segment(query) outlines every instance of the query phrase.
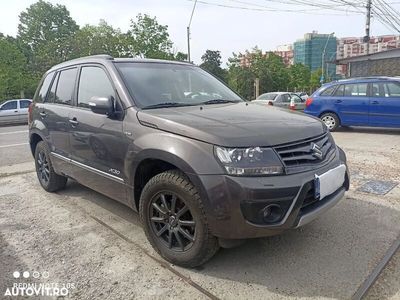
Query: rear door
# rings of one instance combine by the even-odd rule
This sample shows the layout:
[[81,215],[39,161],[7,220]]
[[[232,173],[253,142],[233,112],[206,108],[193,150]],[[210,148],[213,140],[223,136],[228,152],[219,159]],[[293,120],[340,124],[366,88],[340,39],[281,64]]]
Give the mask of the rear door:
[[370,85],[371,96],[370,101],[370,115],[369,120],[371,126],[400,127],[400,83],[395,81],[391,82],[377,82]]
[[64,69],[57,72],[52,84],[48,95],[45,102],[40,105],[39,110],[41,118],[46,125],[53,154],[55,156],[62,160],[69,159],[71,151],[69,139],[70,124],[69,120],[69,116],[72,110],[75,82],[76,84],[77,67]]
[[122,202],[126,202],[126,197],[125,182],[127,178],[124,168],[124,163],[128,144],[128,140],[123,133],[123,124],[121,115],[117,116],[110,116],[93,113],[89,107],[89,102],[92,97],[112,97],[115,102],[115,108],[122,113],[122,107],[119,103],[117,94],[105,68],[100,65],[83,65],[80,69],[80,73],[79,80],[77,85],[76,104],[70,116],[72,121],[70,131],[70,140],[72,151],[72,158],[76,165],[74,173],[74,177],[82,183],[96,190]]
[[18,104],[18,100],[12,100],[5,102],[0,108],[0,123],[11,123],[18,122],[18,115],[19,109]]
[[368,126],[369,110],[369,97],[367,93],[368,87],[368,83],[350,83],[340,85],[335,91],[331,98],[334,109],[338,114],[342,125],[361,125]]

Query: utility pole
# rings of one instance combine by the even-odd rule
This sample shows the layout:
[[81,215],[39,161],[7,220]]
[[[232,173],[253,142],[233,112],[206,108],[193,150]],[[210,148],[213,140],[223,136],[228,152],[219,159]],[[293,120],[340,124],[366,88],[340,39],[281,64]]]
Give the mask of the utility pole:
[[366,9],[367,7],[366,18],[366,23],[365,30],[364,43],[366,43],[366,54],[368,55],[370,51],[369,51],[370,33],[370,26],[371,12],[372,0],[367,0],[367,4]]
[[333,31],[328,37],[323,50],[322,55],[322,61],[321,72],[322,70],[321,74],[320,83],[323,84],[325,79],[324,69],[325,65],[325,59],[326,49],[331,36],[335,34],[334,33]]
[[197,2],[197,0],[195,0],[191,14],[188,26],[187,27],[187,40],[188,56],[188,62],[191,62],[190,47],[190,28],[193,16]]
[[255,99],[257,99],[259,95],[259,78],[255,78],[254,87],[255,85]]

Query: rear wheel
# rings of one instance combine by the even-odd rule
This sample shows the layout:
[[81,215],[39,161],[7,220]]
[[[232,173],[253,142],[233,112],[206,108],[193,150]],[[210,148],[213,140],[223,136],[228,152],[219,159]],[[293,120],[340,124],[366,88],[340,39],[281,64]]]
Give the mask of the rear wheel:
[[206,216],[202,206],[200,197],[196,189],[183,173],[175,170],[165,172],[154,176],[146,185],[142,191],[139,210],[142,223],[147,237],[154,249],[163,257],[170,262],[174,264],[186,267],[195,267],[204,263],[212,257],[217,251],[219,247],[217,238],[212,235],[209,230]]
[[326,113],[320,116],[321,119],[330,131],[335,131],[340,125],[340,121],[338,117],[335,113]]
[[37,144],[35,151],[35,164],[37,176],[39,181],[41,185],[46,191],[50,192],[54,192],[61,189],[65,187],[67,181],[66,177],[56,174],[53,168],[52,163],[50,159],[50,152],[45,142],[42,141]]

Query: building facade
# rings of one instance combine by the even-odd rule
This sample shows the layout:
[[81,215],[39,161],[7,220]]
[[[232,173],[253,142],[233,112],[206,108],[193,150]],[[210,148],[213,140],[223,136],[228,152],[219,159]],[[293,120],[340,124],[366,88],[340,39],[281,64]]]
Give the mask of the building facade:
[[[320,34],[315,31],[314,32],[305,34],[303,39],[297,40],[294,44],[294,63],[301,63],[305,65],[310,67],[311,71],[315,71],[322,68],[322,64],[324,59],[325,78],[329,78],[332,79],[336,78],[336,65],[333,63],[336,59],[337,45],[337,41],[336,37],[331,34]],[[323,59],[323,53],[325,48],[325,54]]]
[[[357,37],[347,37],[345,38],[338,39],[337,48],[337,59],[339,60],[348,58],[353,57],[362,56],[367,54],[367,44],[363,42],[363,38]],[[393,49],[400,48],[400,36],[396,35],[385,35],[381,36],[371,37],[369,44],[369,53],[372,54]],[[347,65],[338,65],[337,70],[337,74],[343,76],[347,74]]]
[[294,56],[293,45],[291,44],[285,44],[287,45],[282,45],[278,46],[274,52],[277,55],[281,57],[282,57],[283,63],[287,66],[293,65],[294,63]]

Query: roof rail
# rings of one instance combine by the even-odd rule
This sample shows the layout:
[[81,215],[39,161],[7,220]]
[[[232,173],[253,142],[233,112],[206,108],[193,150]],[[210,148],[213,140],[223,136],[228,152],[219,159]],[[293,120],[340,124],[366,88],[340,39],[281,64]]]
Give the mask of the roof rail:
[[114,60],[114,57],[110,56],[112,55],[104,54],[96,54],[98,55],[94,55],[83,57],[81,58],[102,58],[108,60]]

